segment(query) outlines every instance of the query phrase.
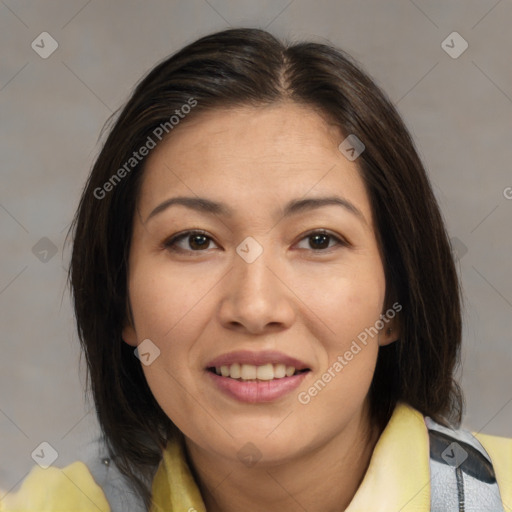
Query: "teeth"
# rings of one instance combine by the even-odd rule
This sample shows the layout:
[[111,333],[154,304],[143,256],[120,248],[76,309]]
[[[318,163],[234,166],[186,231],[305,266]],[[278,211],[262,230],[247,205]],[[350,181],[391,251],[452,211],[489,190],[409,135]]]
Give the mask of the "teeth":
[[282,364],[274,364],[268,363],[262,366],[258,366],[247,364],[241,364],[235,363],[231,365],[224,365],[219,367],[215,367],[216,374],[225,377],[229,377],[234,379],[249,380],[258,380],[267,381],[286,377],[290,377],[295,374],[295,367]]
[[277,364],[273,366],[274,372],[274,378],[281,378],[285,377],[286,373],[286,365],[282,364]]
[[253,365],[243,364],[241,367],[241,373],[240,378],[243,380],[251,380],[256,379],[257,371],[257,367]]
[[272,364],[268,362],[268,364],[261,366],[257,367],[256,372],[256,378],[259,380],[272,380],[274,377],[274,369]]
[[227,368],[229,372],[227,376],[232,378],[236,379],[241,377],[241,368],[239,364],[237,363],[234,364]]

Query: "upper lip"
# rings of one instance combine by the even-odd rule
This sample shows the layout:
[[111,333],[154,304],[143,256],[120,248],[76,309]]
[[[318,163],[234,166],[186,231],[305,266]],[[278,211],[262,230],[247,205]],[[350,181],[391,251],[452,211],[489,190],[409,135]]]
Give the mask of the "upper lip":
[[235,363],[244,364],[248,364],[256,366],[260,366],[271,363],[272,364],[283,364],[287,366],[292,366],[297,370],[309,369],[307,364],[297,359],[277,351],[262,351],[258,352],[244,351],[235,351],[229,353],[223,354],[210,361],[207,365],[207,368],[225,366],[229,366]]

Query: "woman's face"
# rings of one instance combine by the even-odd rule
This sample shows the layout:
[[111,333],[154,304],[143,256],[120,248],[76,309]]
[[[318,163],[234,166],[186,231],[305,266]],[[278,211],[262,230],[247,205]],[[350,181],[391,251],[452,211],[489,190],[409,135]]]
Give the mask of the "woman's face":
[[[385,279],[373,224],[369,200],[355,161],[351,162],[337,148],[345,137],[312,109],[289,102],[268,107],[218,110],[196,116],[174,129],[171,136],[149,154],[135,217],[129,263],[129,298],[135,323],[123,329],[123,339],[134,347],[145,340],[139,351],[145,376],[155,398],[173,423],[201,450],[235,461],[248,457],[271,463],[291,459],[325,444],[364,417],[379,346],[397,338],[393,320],[383,324]],[[391,336],[385,332],[392,325],[395,330]],[[188,198],[171,204],[170,199]]]

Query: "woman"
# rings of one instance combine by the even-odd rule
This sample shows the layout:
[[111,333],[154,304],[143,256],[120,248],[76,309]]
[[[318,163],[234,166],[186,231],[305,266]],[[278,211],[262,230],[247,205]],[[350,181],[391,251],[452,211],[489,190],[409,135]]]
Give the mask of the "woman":
[[287,46],[262,30],[237,29],[206,36],[159,64],[141,81],[114,124],[88,180],[74,221],[74,243],[70,274],[79,334],[88,364],[91,386],[105,443],[91,458],[64,468],[34,469],[16,496],[5,498],[4,510],[22,510],[8,501],[54,510],[206,510],[210,512],[296,510],[350,511],[433,510],[512,510],[512,440],[459,431],[463,408],[462,393],[453,375],[459,359],[461,336],[460,290],[445,227],[427,177],[406,128],[389,100],[343,51],[311,42]]

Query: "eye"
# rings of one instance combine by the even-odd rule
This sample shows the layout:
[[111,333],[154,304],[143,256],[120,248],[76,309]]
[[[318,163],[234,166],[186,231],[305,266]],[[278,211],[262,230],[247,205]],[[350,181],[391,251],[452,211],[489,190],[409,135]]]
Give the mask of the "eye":
[[[332,248],[334,246],[347,246],[350,244],[340,237],[333,234],[325,230],[317,230],[309,233],[304,237],[300,241],[305,240],[309,243],[309,247],[305,247],[305,249],[311,249],[316,252],[321,251]],[[334,245],[330,245],[330,242],[334,242]]]
[[193,231],[187,231],[174,236],[163,243],[164,247],[170,250],[178,252],[180,251],[187,252],[200,252],[208,249],[211,242],[213,243],[212,238],[202,231],[195,230]]
[[[162,244],[166,249],[177,252],[203,252],[210,248],[211,242],[218,248],[211,237],[201,230],[190,230],[173,236]],[[342,238],[325,230],[317,230],[309,233],[301,239],[301,242],[306,240],[310,247],[298,247],[302,249],[309,249],[315,252],[328,252],[324,249],[329,249],[335,246],[349,246],[349,243]]]

